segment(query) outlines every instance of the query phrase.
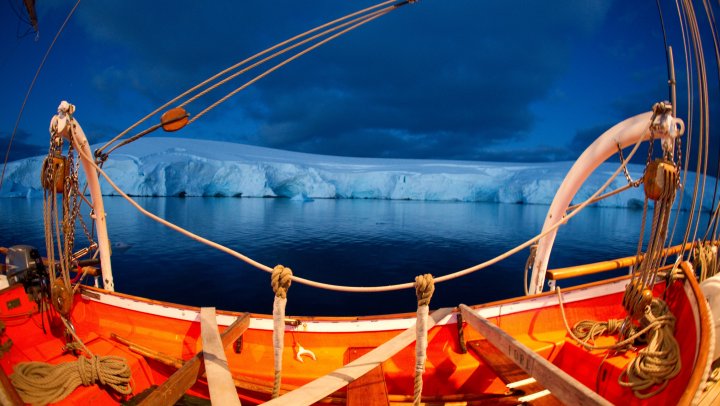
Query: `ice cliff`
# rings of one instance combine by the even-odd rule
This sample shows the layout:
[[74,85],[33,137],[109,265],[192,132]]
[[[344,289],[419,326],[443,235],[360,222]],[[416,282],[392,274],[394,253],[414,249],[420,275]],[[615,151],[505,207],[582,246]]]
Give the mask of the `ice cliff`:
[[[340,199],[392,199],[549,204],[572,162],[542,163],[519,163],[353,158],[305,154],[223,142],[169,138],[147,138],[120,149],[105,163],[104,170],[126,193],[136,196],[217,196],[240,197],[283,197],[304,200],[323,198]],[[39,197],[42,193],[39,181],[43,157],[35,157],[9,163],[0,197]],[[603,184],[617,167],[618,163],[606,163],[592,175],[574,201],[578,202],[588,197]],[[639,187],[599,202],[601,206],[632,207],[642,205],[643,192]],[[619,175],[609,189],[615,189],[626,184],[625,176]],[[642,166],[630,165],[630,173],[636,179],[641,176]],[[118,194],[102,179],[103,194]]]

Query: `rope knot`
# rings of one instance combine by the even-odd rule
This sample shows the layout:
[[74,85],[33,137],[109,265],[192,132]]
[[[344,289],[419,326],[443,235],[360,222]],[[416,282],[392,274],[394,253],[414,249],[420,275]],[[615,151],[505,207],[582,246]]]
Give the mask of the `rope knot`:
[[88,358],[81,356],[76,363],[78,375],[80,378],[82,385],[86,386],[90,386],[97,380],[98,376],[98,367],[97,356],[93,356],[92,358]]
[[291,284],[292,280],[292,271],[289,267],[285,267],[281,265],[276,265],[273,269],[271,276],[271,285],[276,296],[282,298],[286,298],[287,292]]
[[423,274],[425,275],[420,275],[415,278],[415,286],[418,306],[429,305],[432,296],[434,292],[434,280],[432,274]]
[[58,402],[65,398],[80,385],[89,386],[97,382],[114,390],[124,396],[133,392],[130,385],[131,375],[131,370],[124,358],[115,356],[100,356],[94,355],[90,358],[82,356],[75,361],[62,363],[56,365],[39,362],[18,363],[15,367],[10,379],[24,402],[32,404],[45,404]]

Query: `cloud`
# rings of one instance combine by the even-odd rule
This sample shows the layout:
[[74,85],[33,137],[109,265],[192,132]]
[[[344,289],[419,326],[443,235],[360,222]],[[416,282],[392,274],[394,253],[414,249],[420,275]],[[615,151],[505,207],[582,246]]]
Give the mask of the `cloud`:
[[[550,93],[552,83],[567,70],[572,47],[578,37],[594,31],[606,16],[608,5],[601,1],[578,4],[570,1],[548,13],[546,4],[530,3],[510,10],[503,5],[468,1],[426,2],[406,6],[322,47],[257,83],[252,103],[235,110],[259,131],[254,138],[260,145],[314,152],[374,156],[397,155],[433,158],[468,156],[491,145],[525,138],[533,127],[534,117],[528,106]],[[93,83],[111,102],[125,99],[129,89],[158,103],[240,59],[299,32],[351,11],[357,5],[328,1],[309,5],[296,2],[235,2],[212,4],[184,1],[167,4],[147,3],[142,12],[121,2],[89,2],[77,14],[88,36],[114,54],[97,65]],[[222,90],[228,91],[261,71],[256,71]],[[207,100],[190,107],[193,114],[213,100]]]
[[[30,137],[29,133],[21,129],[18,129],[12,143],[8,161],[12,161],[24,158],[47,154],[47,146],[41,146],[29,143],[26,140]],[[10,133],[0,132],[0,154],[4,163],[5,156],[7,152],[11,137]]]

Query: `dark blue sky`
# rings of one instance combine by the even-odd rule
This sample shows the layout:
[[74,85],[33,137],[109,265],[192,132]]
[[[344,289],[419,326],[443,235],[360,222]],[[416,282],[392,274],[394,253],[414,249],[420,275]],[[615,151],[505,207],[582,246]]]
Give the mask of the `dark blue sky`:
[[[275,72],[174,136],[220,140],[305,152],[352,156],[518,161],[571,160],[600,133],[622,119],[648,110],[655,101],[667,99],[666,67],[661,28],[655,1],[570,1],[558,2],[451,0],[425,0],[401,8],[342,37]],[[214,73],[284,39],[372,3],[365,1],[241,1],[211,2],[187,1],[88,1],[82,2],[49,58],[28,103],[17,133],[11,159],[47,151],[48,124],[61,99],[77,105],[76,115],[92,142],[109,139],[161,104]],[[28,28],[11,9],[22,1],[10,0],[0,3],[0,106],[0,147],[5,148],[26,91],[47,48],[75,1],[38,1],[40,36],[36,42],[34,34],[22,36]],[[187,109],[194,114],[225,93],[219,92]],[[673,3],[664,9],[666,24],[677,27]],[[680,39],[674,29],[669,34],[678,55],[681,51]],[[244,83],[240,80],[225,91]]]

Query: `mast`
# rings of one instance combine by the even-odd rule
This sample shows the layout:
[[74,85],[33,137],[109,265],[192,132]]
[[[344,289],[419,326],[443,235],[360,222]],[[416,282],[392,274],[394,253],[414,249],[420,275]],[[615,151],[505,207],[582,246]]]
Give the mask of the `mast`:
[[80,125],[73,117],[75,106],[63,100],[58,108],[58,114],[51,119],[51,130],[71,141],[76,149],[80,151],[79,156],[86,178],[91,197],[92,207],[92,212],[91,216],[95,221],[102,272],[103,286],[106,290],[115,291],[110,258],[111,254],[106,221],[106,215],[98,177],[94,162],[90,160],[93,156],[86,136]]

